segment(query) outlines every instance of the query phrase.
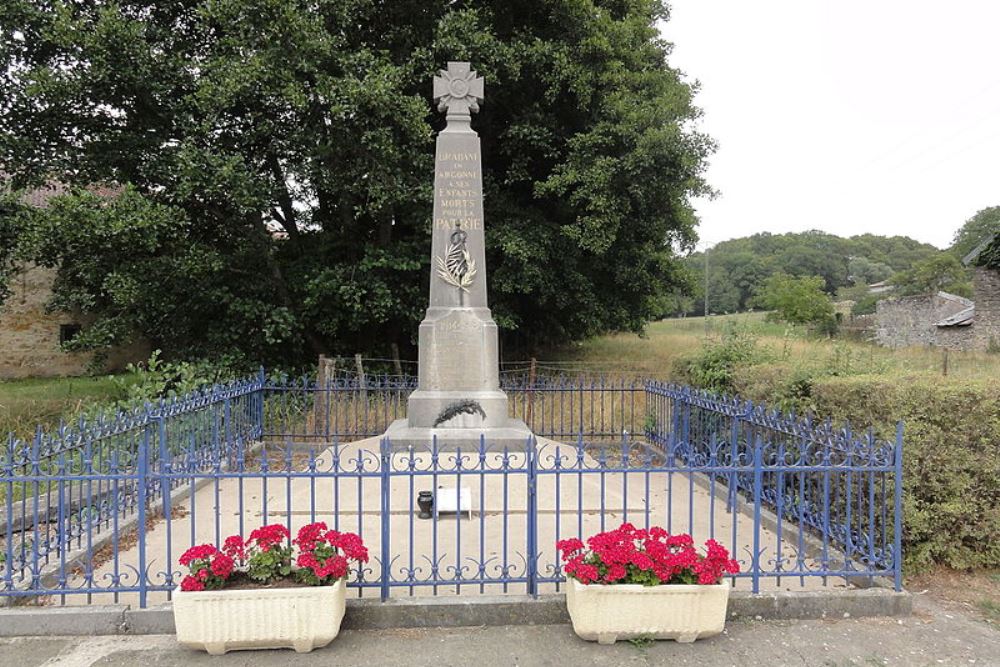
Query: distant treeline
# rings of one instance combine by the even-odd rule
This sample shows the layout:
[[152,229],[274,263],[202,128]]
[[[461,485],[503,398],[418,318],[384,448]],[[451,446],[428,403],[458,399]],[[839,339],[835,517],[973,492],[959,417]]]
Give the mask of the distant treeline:
[[[801,233],[772,234],[761,233],[720,243],[708,250],[708,267],[709,309],[714,313],[743,311],[753,307],[756,294],[768,277],[777,273],[785,273],[794,276],[821,276],[825,283],[825,289],[832,297],[842,289],[883,281],[941,254],[939,248],[902,236],[888,237],[868,234],[845,238],[819,231]],[[702,313],[704,308],[706,258],[704,252],[697,252],[683,260],[693,282],[691,296],[678,298],[673,306],[677,313]]]

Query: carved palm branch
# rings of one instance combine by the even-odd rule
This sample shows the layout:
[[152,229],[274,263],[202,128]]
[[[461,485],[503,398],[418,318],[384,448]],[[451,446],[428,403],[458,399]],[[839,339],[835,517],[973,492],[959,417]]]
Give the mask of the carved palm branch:
[[445,257],[436,257],[437,275],[447,283],[467,292],[472,283],[477,272],[475,262],[463,244],[451,243],[448,248]]

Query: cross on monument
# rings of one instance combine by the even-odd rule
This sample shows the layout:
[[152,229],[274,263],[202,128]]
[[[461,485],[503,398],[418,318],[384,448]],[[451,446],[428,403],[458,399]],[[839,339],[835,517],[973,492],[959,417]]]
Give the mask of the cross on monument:
[[439,70],[439,76],[433,78],[433,97],[438,103],[438,111],[445,111],[449,120],[454,116],[467,118],[471,117],[471,113],[479,111],[479,104],[484,98],[484,79],[471,69],[470,62],[455,62],[449,61],[446,70]]

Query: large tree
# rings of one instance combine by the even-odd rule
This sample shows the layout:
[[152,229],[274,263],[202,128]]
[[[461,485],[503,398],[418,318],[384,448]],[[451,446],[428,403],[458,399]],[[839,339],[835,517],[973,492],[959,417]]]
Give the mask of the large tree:
[[0,165],[20,188],[55,178],[80,186],[100,181],[129,185],[122,202],[108,206],[85,194],[66,198],[52,216],[30,216],[21,256],[61,268],[56,300],[61,307],[78,307],[98,315],[85,344],[99,347],[146,335],[173,356],[223,356],[244,362],[297,362],[317,353],[387,352],[391,343],[411,344],[426,301],[434,133],[443,123],[429,100],[431,76],[449,60],[470,60],[487,82],[486,102],[473,124],[482,136],[491,303],[508,345],[531,346],[617,330],[637,330],[662,310],[679,277],[674,251],[694,241],[691,197],[708,191],[701,175],[713,142],[691,129],[693,90],[667,62],[670,49],[656,29],[669,13],[662,0],[310,0],[196,0],[96,1],[6,0],[0,9],[4,73],[0,74]]

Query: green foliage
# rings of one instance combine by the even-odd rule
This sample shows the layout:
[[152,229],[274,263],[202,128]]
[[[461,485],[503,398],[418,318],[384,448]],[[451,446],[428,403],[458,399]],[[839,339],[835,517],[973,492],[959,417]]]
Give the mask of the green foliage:
[[949,253],[942,252],[934,256],[915,264],[911,269],[897,273],[892,277],[891,282],[897,287],[896,294],[903,296],[933,293],[944,291],[966,297],[972,297],[972,287],[968,271],[957,257]]
[[256,582],[268,583],[290,575],[292,571],[291,563],[292,547],[288,546],[273,546],[268,550],[254,550],[247,559],[246,566],[247,575]]
[[718,392],[730,392],[734,390],[733,381],[734,372],[738,366],[750,363],[759,358],[756,336],[748,327],[733,323],[728,325],[721,338],[708,340],[697,353],[689,358],[681,358],[676,365],[674,374],[696,386]]
[[760,305],[771,311],[775,318],[793,324],[808,324],[820,327],[828,327],[830,322],[835,322],[833,301],[823,290],[823,278],[818,276],[806,277],[794,277],[780,272],[768,278],[761,287],[757,300]]
[[1000,206],[986,207],[979,211],[963,224],[961,228],[955,234],[951,250],[956,257],[960,259],[965,257],[986,240],[997,234],[1000,234]]
[[203,361],[191,362],[166,362],[161,359],[161,351],[156,349],[145,363],[127,365],[127,374],[109,377],[118,390],[119,399],[114,406],[122,408],[134,407],[144,402],[183,395],[199,388],[234,379],[233,375],[223,367]]
[[19,246],[19,228],[18,219],[23,206],[14,194],[4,191],[0,196],[0,306],[9,295],[9,282],[17,267],[16,261],[17,257],[16,251]]
[[877,305],[880,300],[882,295],[874,294],[868,294],[855,302],[851,309],[852,315],[865,315],[874,314],[877,309]]
[[786,364],[746,365],[736,370],[733,379],[733,390],[752,400],[767,401],[786,410],[808,411],[837,420],[849,420],[857,427],[873,425],[881,437],[892,438],[898,420],[905,421],[904,478],[904,556],[907,571],[915,572],[937,564],[959,569],[1000,567],[1000,515],[995,511],[1000,501],[1000,459],[997,455],[997,444],[1000,440],[1000,384],[995,380],[962,380],[923,376],[905,378],[875,374],[858,374],[858,361],[843,357],[839,361],[809,368],[790,367]]
[[977,266],[998,271],[1000,271],[1000,232],[994,239],[994,240],[983,249],[976,258],[974,263]]
[[21,221],[31,230],[23,254],[59,268],[54,307],[77,307],[96,316],[73,345],[98,349],[144,335],[169,358],[212,358],[234,367],[297,364],[317,353],[386,355],[394,342],[407,353],[426,304],[433,169],[433,133],[444,121],[432,108],[430,78],[449,60],[470,60],[487,82],[486,102],[473,123],[482,139],[491,307],[511,347],[583,338],[610,330],[637,330],[666,310],[668,296],[685,280],[672,250],[691,246],[695,219],[689,198],[710,192],[701,176],[713,142],[689,128],[700,112],[692,105],[693,90],[667,62],[669,47],[657,30],[668,11],[660,0],[526,0],[465,3],[431,0],[372,3],[367,0],[198,0],[186,4],[123,0],[107,4],[9,0],[0,11],[8,38],[1,43],[0,160],[22,188],[55,177],[77,186],[109,181],[131,186],[111,204],[78,192]]
[[868,285],[886,280],[894,273],[893,269],[888,265],[881,262],[872,261],[866,257],[851,257],[848,264],[849,280],[856,285]]
[[[798,277],[821,276],[824,281],[824,291],[832,295],[842,288],[888,278],[892,273],[908,269],[915,263],[938,253],[937,248],[906,237],[884,237],[869,234],[845,238],[817,231],[800,233],[775,234],[761,233],[720,243],[709,250],[709,299],[711,311],[717,313],[747,310],[766,279],[773,274],[782,273]],[[689,313],[702,313],[704,306],[704,253],[695,253],[685,259],[684,264],[693,277],[697,298]]]

